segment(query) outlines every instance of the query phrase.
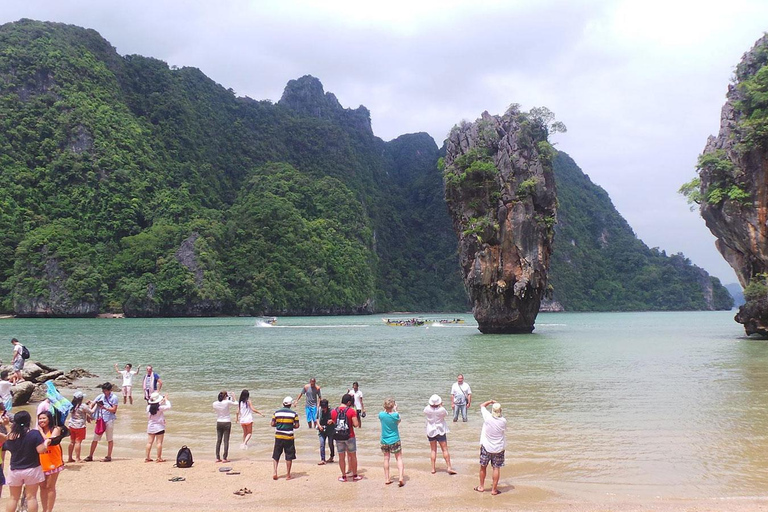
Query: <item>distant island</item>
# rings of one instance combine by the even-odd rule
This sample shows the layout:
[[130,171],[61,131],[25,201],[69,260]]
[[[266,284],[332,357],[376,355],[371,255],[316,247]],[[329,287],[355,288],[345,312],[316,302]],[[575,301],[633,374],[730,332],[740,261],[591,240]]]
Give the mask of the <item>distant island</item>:
[[[92,317],[102,313],[123,313],[127,316],[300,315],[367,314],[386,311],[465,311],[470,307],[459,269],[458,246],[446,205],[443,178],[437,161],[446,154],[427,133],[406,134],[388,142],[374,136],[367,108],[347,109],[311,75],[290,81],[278,103],[239,97],[195,68],[171,68],[163,61],[137,55],[120,56],[96,31],[64,24],[24,20],[0,26],[0,163],[0,312],[19,316]],[[546,307],[574,311],[693,310],[730,309],[733,299],[719,282],[680,254],[671,255],[643,244],[612,205],[606,192],[591,182],[566,153],[555,152],[552,163],[559,201]]]

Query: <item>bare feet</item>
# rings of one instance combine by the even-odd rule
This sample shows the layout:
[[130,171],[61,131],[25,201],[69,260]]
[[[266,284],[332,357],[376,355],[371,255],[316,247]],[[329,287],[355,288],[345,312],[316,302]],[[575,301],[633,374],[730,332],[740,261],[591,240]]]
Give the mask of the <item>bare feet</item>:
[[386,481],[385,480],[385,485],[389,485],[393,482],[390,480]]
[[399,483],[398,485],[399,487],[403,487],[405,484],[405,482],[401,479],[400,481],[399,479]]
[[291,480],[292,478],[290,474],[289,473],[286,477],[286,480]]
[[75,461],[74,459],[70,458],[65,462],[70,463],[74,463]]
[[221,462],[226,463],[228,463],[231,462],[227,459],[223,459]]
[[223,461],[220,459],[216,459],[215,463],[216,461],[216,463],[220,463]]
[[456,471],[451,468],[450,467],[447,471],[449,475],[456,475],[457,473]]
[[317,464],[320,465],[325,465],[326,463],[325,461],[321,461]]
[[436,470],[434,469],[432,469],[431,472],[432,474],[436,474]]
[[497,489],[493,489],[495,490],[492,490],[491,495],[497,495],[501,493],[502,492]]

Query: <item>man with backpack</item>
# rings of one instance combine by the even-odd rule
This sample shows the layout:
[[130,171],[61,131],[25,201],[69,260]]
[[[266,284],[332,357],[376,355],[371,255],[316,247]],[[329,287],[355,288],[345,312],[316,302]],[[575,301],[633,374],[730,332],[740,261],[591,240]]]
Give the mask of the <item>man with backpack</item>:
[[362,480],[362,476],[358,475],[356,448],[356,442],[354,428],[359,426],[356,410],[352,406],[354,399],[352,395],[348,393],[341,398],[341,405],[332,411],[330,424],[335,424],[334,437],[336,444],[336,448],[339,458],[339,465],[341,472],[341,476],[337,479],[341,482],[346,482],[347,478],[346,474],[347,456],[349,460],[349,468],[352,474],[352,481],[357,481]]
[[15,337],[11,341],[13,348],[12,364],[14,372],[10,379],[11,384],[16,384],[24,381],[22,372],[25,362],[30,356],[29,352]]

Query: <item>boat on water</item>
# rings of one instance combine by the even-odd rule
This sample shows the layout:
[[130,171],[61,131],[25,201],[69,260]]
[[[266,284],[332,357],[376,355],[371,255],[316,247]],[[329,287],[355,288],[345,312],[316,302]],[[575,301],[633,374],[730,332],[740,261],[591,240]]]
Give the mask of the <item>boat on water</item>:
[[382,320],[386,325],[391,326],[412,327],[425,325],[426,321],[420,318],[400,319],[396,319],[382,318]]
[[456,318],[452,319],[448,319],[430,320],[430,322],[440,324],[446,325],[449,324],[464,324],[465,320],[459,318]]
[[269,317],[265,318],[261,318],[257,320],[256,325],[259,326],[275,326],[277,322],[277,317]]

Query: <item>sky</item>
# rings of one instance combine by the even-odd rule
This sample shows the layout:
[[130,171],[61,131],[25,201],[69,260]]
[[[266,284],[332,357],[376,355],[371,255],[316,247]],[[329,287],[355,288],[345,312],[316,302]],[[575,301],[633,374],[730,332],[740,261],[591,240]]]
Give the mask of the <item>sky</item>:
[[734,273],[714,247],[714,239],[699,216],[676,191],[695,176],[695,164],[709,137],[718,133],[721,108],[736,64],[768,28],[768,0],[692,1],[670,0],[495,0],[282,1],[233,0],[205,1],[0,0],[0,24],[24,18],[69,23],[96,30],[123,55],[136,54],[157,58],[177,67],[192,66],[240,96],[278,101],[286,82],[310,73],[347,108],[365,105],[371,112],[374,133],[386,141],[406,133],[428,132],[440,146],[452,126],[465,119],[473,122],[484,111],[501,115],[512,102],[525,109],[546,105],[569,130],[551,137],[557,148],[568,153],[589,177],[608,192],[615,206],[646,244],[671,254],[680,252],[727,284],[737,281]]

